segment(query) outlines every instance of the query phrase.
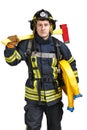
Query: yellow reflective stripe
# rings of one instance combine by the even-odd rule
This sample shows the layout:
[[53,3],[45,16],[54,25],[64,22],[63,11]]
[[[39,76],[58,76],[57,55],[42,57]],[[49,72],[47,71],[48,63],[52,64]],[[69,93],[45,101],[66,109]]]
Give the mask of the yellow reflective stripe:
[[38,66],[37,64],[37,60],[36,56],[31,56],[31,61],[33,69],[34,68]]
[[49,102],[57,99],[62,97],[62,93],[57,93],[59,94],[52,95],[54,96],[46,97],[46,101]]
[[21,60],[22,57],[21,56],[18,51],[15,50],[15,53],[16,59]]
[[36,94],[37,96],[38,92],[35,88],[35,90],[27,87],[25,87],[25,88],[25,92],[33,94]]
[[[38,95],[36,96],[37,95],[25,94],[25,97],[31,100],[38,101],[39,101],[39,96]],[[46,102],[46,100],[44,98],[44,96],[41,96],[41,101],[45,101]]]
[[57,58],[52,58],[52,67],[55,67],[57,64]]
[[13,54],[9,57],[5,57],[5,60],[9,63],[14,62],[16,59],[21,60],[21,55],[15,50]]
[[53,71],[53,77],[55,80],[58,76],[58,68],[56,67],[52,67]]
[[[47,96],[52,95],[56,93],[55,90],[44,90],[46,91],[41,90],[41,95],[45,95],[44,94]],[[33,94],[38,94],[38,91],[36,87],[34,87],[34,89],[27,87],[25,87],[25,92],[27,92]],[[58,92],[61,92],[62,91],[60,87],[58,87]]]
[[51,67],[53,71],[53,78],[56,79],[58,75],[58,67],[56,67],[57,63],[57,58],[52,58],[52,63]]
[[74,60],[74,58],[72,56],[68,61],[69,64],[73,62]]
[[77,76],[78,78],[78,71],[73,71],[76,78]]
[[14,55],[13,54],[12,56],[8,58],[6,56],[5,58],[6,62],[10,63],[16,60],[15,59]]
[[[52,95],[48,97],[46,95],[44,99],[44,95],[42,96],[41,94],[41,101],[49,102],[57,99],[62,97],[62,93],[57,93],[59,94]],[[25,97],[32,100],[39,101],[39,96],[37,95],[32,95],[28,93],[25,93]]]
[[[68,61],[69,64],[73,62],[75,60],[72,56]],[[78,77],[78,71],[76,69],[75,71],[73,70],[75,77]]]
[[37,94],[37,80],[34,80],[33,86],[34,84],[34,89],[28,88],[30,87],[25,87],[25,91],[27,92],[31,92],[33,94]]
[[37,80],[34,80],[33,84],[34,86],[34,90],[37,91]]
[[[44,95],[45,92],[45,97],[46,96],[50,96],[56,94],[56,91],[54,90],[49,90],[45,91],[41,91],[41,95],[42,93]],[[59,88],[58,91],[60,93],[63,91]]]
[[35,69],[34,71],[33,69],[34,77],[35,78],[41,78],[40,72],[39,69]]
[[25,92],[25,97],[29,99],[38,101],[39,99],[38,94],[37,96],[26,93]]
[[48,17],[51,19],[53,19],[53,17]]
[[[47,102],[52,101],[61,97],[62,97],[62,90],[59,86],[58,91],[60,93],[57,94],[55,90],[47,90],[43,91],[42,89],[41,93],[41,101],[46,101]],[[26,98],[38,101],[39,100],[38,91],[37,89],[33,89],[26,87],[25,88],[25,96]],[[44,99],[44,97],[45,97],[45,98]]]
[[[35,56],[31,56],[31,61],[33,70],[34,76],[34,78],[41,78],[40,70],[39,70],[37,61],[37,57]],[[34,68],[35,68],[35,69],[34,70]]]

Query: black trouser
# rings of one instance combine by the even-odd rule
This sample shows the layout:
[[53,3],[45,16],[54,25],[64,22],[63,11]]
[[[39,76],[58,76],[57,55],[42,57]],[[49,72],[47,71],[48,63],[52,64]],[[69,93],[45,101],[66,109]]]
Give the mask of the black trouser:
[[32,104],[27,104],[25,107],[25,123],[27,126],[27,130],[40,130],[41,126],[42,119],[43,115],[43,112],[45,112],[47,119],[47,130],[61,130],[61,123],[63,112],[62,108],[63,106],[62,102],[60,102],[52,106],[49,106],[49,107],[45,105],[45,106],[36,105]]

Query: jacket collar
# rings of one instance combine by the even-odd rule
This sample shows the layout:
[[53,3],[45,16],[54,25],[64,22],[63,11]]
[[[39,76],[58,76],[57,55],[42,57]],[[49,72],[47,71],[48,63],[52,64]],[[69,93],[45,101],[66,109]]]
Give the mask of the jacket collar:
[[45,40],[36,33],[35,32],[34,36],[37,43],[42,44],[48,44],[52,42],[52,38],[50,34],[49,37],[47,40]]

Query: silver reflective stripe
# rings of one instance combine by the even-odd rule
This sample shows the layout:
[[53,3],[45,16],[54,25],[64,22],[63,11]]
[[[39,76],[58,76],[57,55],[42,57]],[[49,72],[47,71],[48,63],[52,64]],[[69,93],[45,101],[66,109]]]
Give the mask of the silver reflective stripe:
[[56,58],[56,57],[55,53],[48,53],[36,52],[32,52],[32,56],[34,56],[42,58]]

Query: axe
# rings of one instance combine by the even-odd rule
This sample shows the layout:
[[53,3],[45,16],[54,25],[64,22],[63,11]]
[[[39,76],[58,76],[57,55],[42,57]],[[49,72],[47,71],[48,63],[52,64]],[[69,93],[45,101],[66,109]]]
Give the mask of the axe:
[[[69,38],[68,31],[67,24],[62,24],[61,26],[60,24],[60,29],[56,30],[53,31],[53,35],[57,34],[61,34],[63,39],[64,44],[65,43],[68,43],[69,42]],[[22,36],[18,36],[19,41],[25,40],[29,39],[34,38],[34,35],[32,34],[28,35]],[[7,39],[3,40],[0,42],[3,43],[5,45],[7,45],[8,42],[11,42],[11,40]]]

